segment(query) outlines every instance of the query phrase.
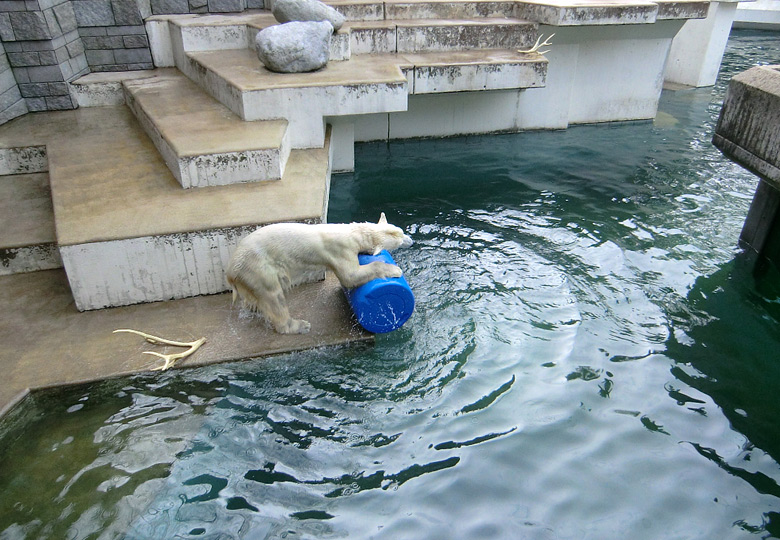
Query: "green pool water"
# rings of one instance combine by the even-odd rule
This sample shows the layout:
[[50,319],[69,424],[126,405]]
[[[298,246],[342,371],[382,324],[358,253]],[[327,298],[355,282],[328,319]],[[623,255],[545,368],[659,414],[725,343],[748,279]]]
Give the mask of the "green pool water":
[[376,345],[336,348],[106,382],[38,397],[25,430],[11,430],[0,444],[0,538],[163,538],[618,539],[733,539],[780,537],[780,276],[772,267],[757,274],[735,246],[757,180],[719,154],[710,141],[728,77],[757,63],[780,63],[779,33],[734,31],[718,85],[714,88],[664,93],[656,122],[574,127],[563,131],[358,145],[355,173],[333,177],[329,220],[377,220],[380,210],[412,235],[415,245],[394,255],[416,295],[416,312],[401,330],[377,337]]

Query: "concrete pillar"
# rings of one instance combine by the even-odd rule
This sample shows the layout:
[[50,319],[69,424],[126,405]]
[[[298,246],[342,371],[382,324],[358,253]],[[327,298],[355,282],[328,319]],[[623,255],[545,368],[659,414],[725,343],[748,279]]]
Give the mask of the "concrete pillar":
[[780,0],[754,0],[756,1],[741,2],[737,9],[734,22],[734,27],[741,28],[748,28],[774,30],[780,29]]
[[706,19],[687,20],[674,39],[670,50],[665,73],[665,81],[688,86],[699,87],[715,85],[721,62],[738,4],[736,0],[712,1]]
[[734,77],[730,82],[712,142],[728,157],[760,177],[760,181],[740,237],[741,244],[769,260],[780,268],[780,65],[754,67]]

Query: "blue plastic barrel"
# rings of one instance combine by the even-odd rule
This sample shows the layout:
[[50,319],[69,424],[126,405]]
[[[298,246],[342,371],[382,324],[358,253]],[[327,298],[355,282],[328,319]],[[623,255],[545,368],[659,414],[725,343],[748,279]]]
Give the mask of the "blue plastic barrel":
[[[412,291],[404,277],[397,278],[382,278],[373,280],[359,287],[352,289],[345,289],[345,294],[360,325],[369,332],[378,333],[386,333],[400,328],[410,317],[414,309],[415,300]],[[377,255],[358,255],[361,266],[375,261],[380,261],[392,264],[396,263],[388,252],[384,250]]]

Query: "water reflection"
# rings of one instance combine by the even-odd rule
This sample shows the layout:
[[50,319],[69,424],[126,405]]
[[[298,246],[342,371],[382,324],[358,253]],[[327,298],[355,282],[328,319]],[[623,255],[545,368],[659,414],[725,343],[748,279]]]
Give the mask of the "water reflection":
[[[677,332],[668,344],[668,353],[677,363],[673,371],[679,380],[711,397],[734,428],[748,439],[737,453],[732,449],[690,441],[691,447],[725,471],[749,483],[760,493],[780,496],[780,474],[776,463],[780,460],[780,429],[777,422],[777,397],[780,393],[780,277],[774,267],[767,267],[755,274],[753,257],[740,256],[721,267],[717,272],[697,280],[688,297],[688,302],[671,312]],[[774,535],[780,534],[780,516],[775,512],[767,512],[762,523],[743,523],[746,530],[765,528]],[[690,403],[702,403],[676,392],[670,392],[680,405],[691,408]]]

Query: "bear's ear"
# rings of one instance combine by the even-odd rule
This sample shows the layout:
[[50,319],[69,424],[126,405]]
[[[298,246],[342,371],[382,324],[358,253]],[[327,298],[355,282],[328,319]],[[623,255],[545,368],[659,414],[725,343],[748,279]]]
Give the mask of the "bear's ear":
[[379,219],[378,224],[382,225],[386,225],[388,223],[384,212],[381,212],[380,218]]

